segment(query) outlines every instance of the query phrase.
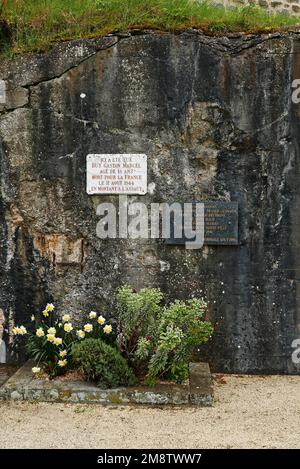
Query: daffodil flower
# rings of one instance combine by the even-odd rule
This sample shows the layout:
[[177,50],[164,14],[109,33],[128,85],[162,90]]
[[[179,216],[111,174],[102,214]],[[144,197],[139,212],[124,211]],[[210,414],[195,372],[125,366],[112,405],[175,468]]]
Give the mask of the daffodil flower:
[[103,316],[99,316],[98,320],[97,321],[99,325],[103,325],[104,324],[106,320]]
[[65,359],[63,360],[59,360],[58,362],[58,366],[61,367],[65,367],[67,364],[67,360]]
[[58,346],[62,345],[62,338],[55,337],[54,339],[54,343],[57,347]]
[[17,326],[12,329],[13,336],[14,335],[25,335],[27,333],[27,329],[23,326],[17,327],[19,326]]
[[39,337],[44,337],[45,334],[42,328],[40,328],[36,330],[36,336]]
[[78,330],[77,333],[78,338],[81,339],[85,338],[85,332],[82,330]]
[[64,331],[67,332],[71,332],[73,329],[73,327],[71,323],[65,323],[64,326]]
[[110,334],[112,331],[112,326],[110,325],[106,325],[103,329],[104,333],[106,334]]

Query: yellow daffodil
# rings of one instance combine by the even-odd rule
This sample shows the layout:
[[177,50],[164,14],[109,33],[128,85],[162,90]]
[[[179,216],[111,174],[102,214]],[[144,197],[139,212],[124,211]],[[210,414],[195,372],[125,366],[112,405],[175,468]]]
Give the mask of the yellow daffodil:
[[99,316],[98,320],[97,321],[99,325],[103,325],[104,324],[106,320],[103,316]]
[[14,335],[25,335],[27,333],[27,329],[23,326],[17,327],[19,326],[17,326],[12,329],[13,336]]
[[106,325],[103,329],[104,333],[106,334],[110,334],[112,331],[112,326],[110,325]]
[[67,351],[65,350],[61,351],[60,350],[59,355],[62,359],[63,358],[67,355]]
[[64,327],[65,332],[71,332],[73,329],[73,327],[71,323],[66,323],[65,322]]
[[62,345],[62,338],[55,337],[54,342],[55,345],[58,346]]
[[47,334],[50,334],[55,335],[56,333],[56,329],[54,327],[50,327],[47,332],[49,333]]
[[51,302],[49,305],[49,302],[46,306],[45,310],[49,312],[52,312],[54,309],[55,308],[53,304]]
[[63,315],[62,319],[64,323],[71,321],[70,320],[70,315],[68,314],[64,314],[66,315]]
[[33,373],[35,374],[40,372],[41,370],[41,368],[39,367],[33,367],[32,370]]
[[91,319],[95,319],[97,317],[97,313],[93,311],[92,310],[89,314],[89,318]]
[[59,360],[58,362],[58,366],[63,367],[65,367],[67,364],[67,360],[65,359],[63,360]]
[[47,334],[47,340],[52,343],[54,342],[55,336],[52,334]]
[[82,330],[78,330],[77,333],[78,338],[82,339],[85,338],[85,332]]
[[93,331],[93,325],[91,324],[87,324],[85,325],[84,326],[84,331],[88,333]]
[[46,310],[45,309],[42,313],[44,317],[48,317],[49,316],[49,312]]
[[45,334],[42,328],[40,328],[36,330],[36,336],[39,337],[44,337]]

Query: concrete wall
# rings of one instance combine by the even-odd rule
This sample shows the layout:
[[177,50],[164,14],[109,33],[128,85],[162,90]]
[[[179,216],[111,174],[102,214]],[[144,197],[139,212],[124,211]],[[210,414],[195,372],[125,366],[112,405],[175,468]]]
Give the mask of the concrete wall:
[[[230,37],[208,37],[195,31],[178,35],[141,32],[137,35],[125,35],[60,44],[47,54],[25,56],[0,62],[0,76],[7,82],[7,103],[0,110],[0,308],[4,316],[4,338],[10,359],[21,357],[19,345],[11,335],[12,325],[21,323],[30,328],[30,316],[48,301],[54,301],[60,314],[67,312],[78,318],[92,309],[114,317],[116,288],[127,282],[135,287],[159,286],[169,300],[206,294],[209,303],[208,316],[215,325],[215,336],[206,353],[215,370],[235,372],[299,372],[291,360],[292,342],[300,334],[300,257],[299,253],[300,225],[300,115],[299,104],[292,103],[292,82],[300,78],[299,39],[297,34],[245,35]],[[86,193],[86,156],[90,153],[145,153],[148,157],[148,181],[150,185],[147,195],[131,197],[147,203],[168,201],[217,200],[239,202],[239,246],[207,246],[197,251],[189,251],[179,246],[169,246],[160,240],[100,239],[96,236],[97,217],[96,208],[100,202],[118,202],[118,196],[91,196]]]
[[234,6],[244,6],[248,4],[256,4],[265,8],[272,12],[282,11],[287,12],[293,14],[300,14],[300,0],[215,0],[215,3],[223,5],[227,7]]

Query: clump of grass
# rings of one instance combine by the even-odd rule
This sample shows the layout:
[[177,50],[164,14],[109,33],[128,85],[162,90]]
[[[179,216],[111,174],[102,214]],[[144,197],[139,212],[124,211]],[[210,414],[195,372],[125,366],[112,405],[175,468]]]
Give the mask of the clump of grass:
[[102,36],[111,32],[122,31],[134,28],[152,28],[167,31],[178,31],[190,28],[202,29],[210,33],[243,31],[248,32],[278,30],[285,27],[299,24],[300,18],[295,17],[284,14],[271,14],[259,7],[252,6],[227,10],[217,7],[206,1],[200,3],[195,0],[4,0],[0,1],[0,28],[3,32],[0,36],[1,53],[14,54],[35,51],[44,51],[54,42],[64,40]]

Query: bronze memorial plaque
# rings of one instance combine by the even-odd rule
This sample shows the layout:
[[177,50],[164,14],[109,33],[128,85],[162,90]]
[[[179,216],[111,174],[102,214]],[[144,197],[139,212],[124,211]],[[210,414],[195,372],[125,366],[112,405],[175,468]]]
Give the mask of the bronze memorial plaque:
[[[238,202],[212,201],[204,201],[199,203],[204,203],[204,232],[205,234],[204,245],[238,245]],[[187,239],[184,235],[184,230],[182,230],[183,234],[181,238],[174,238],[174,218],[171,218],[171,224],[170,237],[167,241],[167,244],[174,245],[186,244]],[[197,202],[192,203],[197,205]]]

